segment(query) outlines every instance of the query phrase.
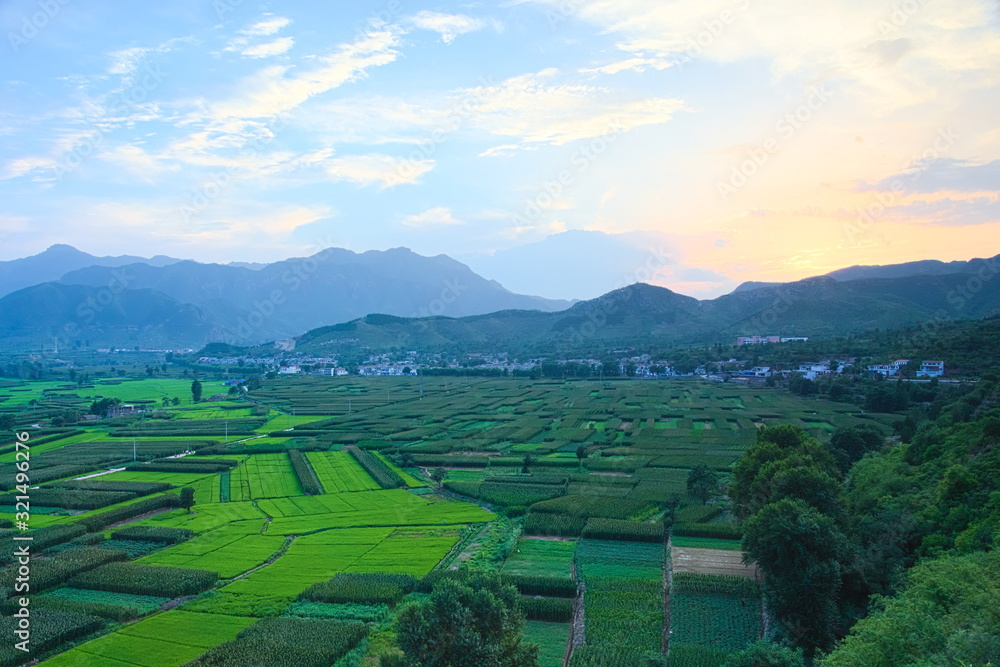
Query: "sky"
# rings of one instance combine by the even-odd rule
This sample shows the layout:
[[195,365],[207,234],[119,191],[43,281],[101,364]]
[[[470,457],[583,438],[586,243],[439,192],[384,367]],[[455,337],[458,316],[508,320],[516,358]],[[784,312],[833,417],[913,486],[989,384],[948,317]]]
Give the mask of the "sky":
[[788,281],[855,264],[883,264],[922,259],[966,259],[1000,253],[1000,3],[846,0],[807,4],[790,0],[519,0],[501,2],[172,0],[168,3],[130,3],[95,0],[4,0],[0,5],[0,260],[32,255],[58,242],[98,255],[168,255],[208,262],[269,262],[340,246],[356,251],[404,246],[424,255],[447,255],[506,276],[523,260],[524,291],[559,298],[592,296],[555,288],[555,277],[603,261],[600,242],[576,254],[558,239],[578,230],[635,252],[620,273],[703,298],[725,293],[744,280]]

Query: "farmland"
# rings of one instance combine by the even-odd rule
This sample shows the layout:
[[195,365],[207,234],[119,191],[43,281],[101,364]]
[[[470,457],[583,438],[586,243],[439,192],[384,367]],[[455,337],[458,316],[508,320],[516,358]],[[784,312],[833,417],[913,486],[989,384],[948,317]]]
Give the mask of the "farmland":
[[[33,655],[47,665],[179,665],[198,659],[209,665],[264,645],[295,647],[322,622],[331,634],[323,656],[339,656],[355,647],[374,661],[392,646],[368,624],[390,623],[397,604],[417,592],[421,577],[457,576],[464,570],[494,570],[523,594],[528,639],[540,642],[542,665],[560,665],[569,652],[572,665],[626,664],[663,651],[670,628],[678,656],[700,651],[723,656],[760,635],[760,597],[724,575],[740,575],[751,585],[754,572],[743,567],[728,515],[719,503],[704,505],[686,494],[687,471],[698,462],[707,464],[724,478],[763,424],[795,423],[825,441],[834,427],[863,423],[888,424],[892,418],[767,390],[686,382],[541,380],[424,378],[422,390],[416,378],[298,377],[270,380],[252,394],[254,405],[233,401],[194,405],[186,380],[123,380],[84,387],[42,382],[0,389],[0,408],[29,413],[39,423],[52,411],[111,397],[156,409],[162,419],[123,417],[39,429],[30,452],[38,509],[32,513],[36,549],[49,557],[34,564],[45,578],[40,607],[51,618],[52,638]],[[662,520],[668,503],[678,501],[673,548]],[[13,453],[0,450],[0,483],[13,478]],[[193,507],[182,507],[179,493],[192,488]],[[161,406],[163,396],[182,398],[178,406]],[[0,657],[0,665],[16,665],[20,656]],[[668,586],[671,571],[684,586]],[[569,622],[579,606],[580,628]],[[689,572],[709,579],[684,580]]]

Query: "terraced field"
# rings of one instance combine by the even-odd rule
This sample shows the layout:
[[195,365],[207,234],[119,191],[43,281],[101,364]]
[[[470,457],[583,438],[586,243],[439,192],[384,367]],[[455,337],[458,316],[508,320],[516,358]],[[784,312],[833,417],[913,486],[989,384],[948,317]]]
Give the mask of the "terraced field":
[[[294,625],[311,620],[290,612],[307,589],[341,574],[363,577],[424,576],[441,563],[447,568],[476,567],[498,572],[521,587],[531,614],[527,636],[542,643],[542,665],[561,665],[574,630],[567,616],[578,581],[585,584],[584,619],[570,665],[594,665],[613,653],[627,662],[663,649],[666,598],[672,600],[675,657],[698,651],[721,657],[759,635],[760,614],[752,577],[726,527],[729,515],[686,495],[689,468],[705,462],[725,479],[733,463],[755,439],[758,426],[792,422],[825,441],[833,428],[865,423],[889,424],[893,416],[860,413],[855,407],[797,398],[777,390],[666,381],[549,381],[424,378],[423,394],[416,378],[296,378],[270,379],[252,398],[271,410],[231,402],[192,405],[189,379],[121,381],[83,388],[57,383],[29,383],[0,389],[0,406],[15,405],[42,420],[46,410],[85,407],[98,397],[116,397],[159,407],[163,394],[182,398],[172,419],[99,421],[45,431],[31,451],[33,481],[74,499],[100,493],[130,493],[146,484],[134,498],[96,509],[32,514],[32,527],[63,531],[37,550],[68,573],[38,592],[48,605],[126,619],[65,623],[88,632],[53,644],[46,665],[180,665],[225,642],[261,642],[259,636],[239,634],[265,620]],[[208,582],[183,599],[110,590],[115,583],[87,573],[124,571],[102,566],[115,544],[129,549],[122,555],[146,585]],[[677,498],[676,520],[715,537],[675,537],[675,548],[666,553],[663,510]],[[677,576],[710,572],[741,576],[742,585],[724,577],[664,593],[666,566]],[[104,540],[122,525],[149,527],[169,541]],[[381,487],[344,446],[356,446],[389,472]],[[307,496],[299,477],[314,473],[324,492]],[[492,524],[496,530],[478,531],[498,515],[468,500],[480,500],[511,516]],[[0,481],[12,476],[13,454],[0,452]],[[387,649],[382,638],[360,646],[368,659]],[[182,508],[177,494],[185,486],[195,491],[192,508]],[[391,620],[393,607],[372,609],[357,612]],[[345,633],[352,648],[368,630]],[[287,451],[294,449],[305,455],[296,469]],[[95,480],[98,487],[75,489],[74,483]],[[430,478],[443,479],[444,494]]]

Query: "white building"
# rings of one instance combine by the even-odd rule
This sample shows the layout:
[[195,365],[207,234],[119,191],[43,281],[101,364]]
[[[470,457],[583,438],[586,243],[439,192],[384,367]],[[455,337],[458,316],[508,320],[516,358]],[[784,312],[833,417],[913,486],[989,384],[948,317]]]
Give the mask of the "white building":
[[919,377],[939,377],[944,375],[944,361],[923,361],[916,374]]

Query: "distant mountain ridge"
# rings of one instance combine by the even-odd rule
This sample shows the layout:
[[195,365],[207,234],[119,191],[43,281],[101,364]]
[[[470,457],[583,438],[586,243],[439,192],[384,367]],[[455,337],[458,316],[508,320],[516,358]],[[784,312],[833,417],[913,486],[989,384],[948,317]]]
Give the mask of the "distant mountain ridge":
[[[541,347],[552,350],[587,347],[597,350],[648,343],[658,345],[729,342],[742,335],[834,336],[877,328],[897,328],[940,319],[976,319],[1000,313],[1000,290],[987,281],[1000,272],[1000,257],[956,263],[919,262],[887,267],[851,267],[835,274],[788,283],[757,283],[713,299],[700,300],[640,282],[576,304],[516,294],[447,256],[424,257],[404,248],[360,253],[331,248],[317,255],[250,267],[171,260],[160,267],[143,262],[112,266],[89,266],[69,271],[59,279],[24,288],[0,299],[0,341],[21,346],[60,339],[61,345],[198,347],[214,340],[244,347],[298,336],[298,346],[320,352],[340,349]],[[923,271],[900,277],[870,277],[886,273]],[[73,249],[54,249],[84,262]],[[960,272],[940,274],[942,267],[957,267]]]
[[[410,317],[433,315],[465,316],[511,309],[553,311],[568,307],[572,303],[513,293],[495,281],[480,277],[465,265],[444,255],[425,257],[404,248],[359,253],[331,247],[310,257],[293,258],[264,265],[208,264],[185,260],[158,260],[159,265],[129,257],[67,271],[59,277],[13,292],[0,300],[0,309],[11,321],[0,333],[11,339],[29,340],[34,336],[64,336],[79,325],[83,340],[104,341],[105,345],[144,344],[136,332],[143,332],[160,341],[156,323],[182,321],[185,316],[197,322],[192,335],[181,338],[202,344],[208,340],[222,340],[244,345],[287,338],[326,324],[351,320],[375,312]],[[156,309],[136,309],[136,321],[98,319],[84,322],[80,313],[92,311],[93,299],[102,299],[106,305],[129,303],[138,291],[155,296]],[[96,258],[66,246],[52,248],[32,258],[40,265],[54,254],[75,258],[70,267]],[[53,327],[57,319],[65,323],[63,327]],[[73,290],[69,287],[86,287],[89,291]]]
[[775,334],[794,336],[834,336],[880,328],[898,328],[943,319],[979,319],[1000,313],[1000,290],[970,290],[970,275],[961,273],[842,281],[826,276],[736,293],[702,301],[675,293],[665,288],[638,283],[554,313],[507,311],[466,318],[437,317],[414,319],[392,318],[376,315],[311,331],[297,338],[297,350],[350,350],[362,345],[373,349],[423,349],[443,347],[473,350],[543,348],[553,353],[590,347],[596,353],[614,347],[732,342],[740,335]]
[[46,282],[58,280],[67,272],[91,266],[118,267],[139,262],[154,266],[165,266],[181,261],[175,258],[159,255],[147,258],[126,255],[114,257],[109,256],[98,257],[64,244],[55,244],[38,254],[28,257],[5,261],[0,261],[0,297],[21,289]]
[[[1000,255],[987,258],[974,258],[967,261],[960,260],[948,262],[936,260],[923,260],[887,265],[855,265],[829,272],[823,275],[839,281],[848,281],[878,278],[901,278],[928,275],[971,274],[976,273],[984,267],[988,270],[1000,262]],[[778,286],[786,283],[747,281],[736,287],[732,293],[744,292],[762,288]]]

